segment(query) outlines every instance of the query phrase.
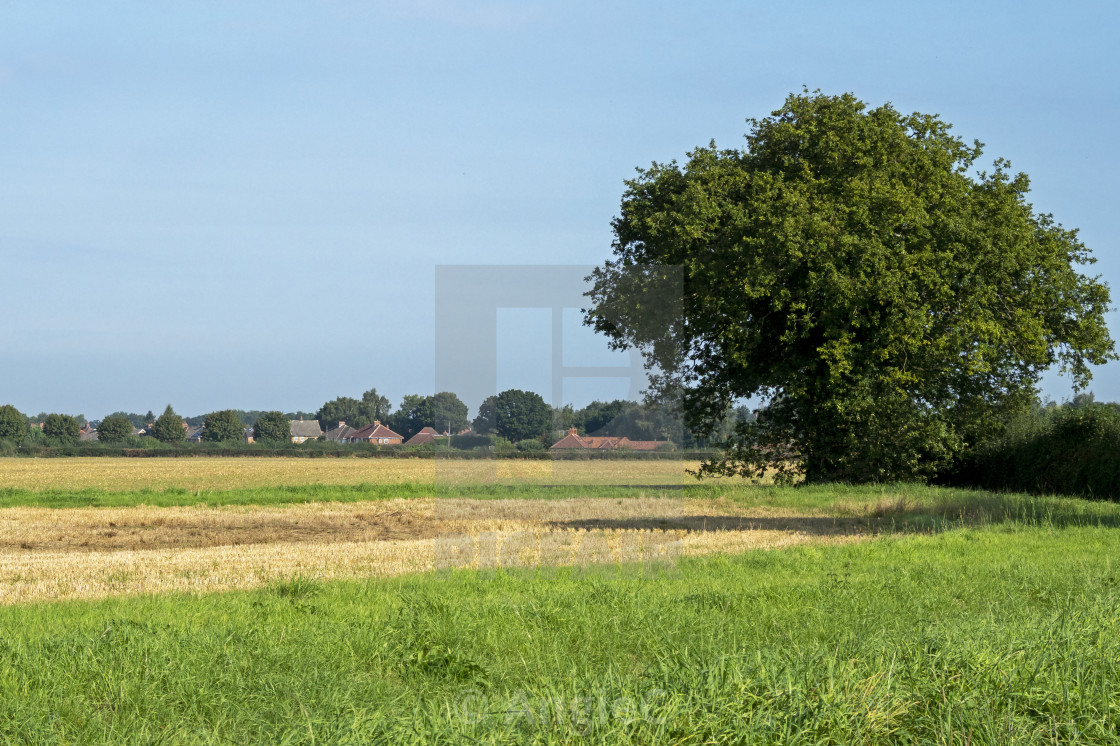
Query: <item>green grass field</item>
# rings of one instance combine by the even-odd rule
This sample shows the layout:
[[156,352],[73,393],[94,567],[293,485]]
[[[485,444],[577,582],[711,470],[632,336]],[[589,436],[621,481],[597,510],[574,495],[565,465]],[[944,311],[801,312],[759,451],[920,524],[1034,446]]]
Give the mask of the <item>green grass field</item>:
[[[645,485],[632,473],[623,485],[527,482],[432,484],[403,474],[393,483],[274,485],[251,483],[229,489],[10,488],[0,491],[0,509],[103,507],[110,511],[133,506],[234,506],[372,502],[400,498],[532,499],[595,497],[624,514],[628,497],[693,507],[703,515],[725,512],[820,529],[821,541],[774,550],[680,557],[652,564],[439,571],[391,577],[323,581],[297,575],[250,590],[23,603],[0,606],[0,743],[349,744],[633,743],[717,744],[730,743],[1120,743],[1120,504],[917,486],[779,488],[730,482]],[[856,543],[830,542],[829,536],[854,523],[864,527]],[[13,543],[0,565],[35,553]]]
[[1120,567],[1120,542],[1113,528],[1008,525],[923,536],[897,536],[870,543],[689,559],[667,567],[464,572],[324,584],[297,579],[252,592],[0,607],[0,732],[6,742],[133,743],[731,743],[758,742],[908,743],[1113,742],[1120,739]]

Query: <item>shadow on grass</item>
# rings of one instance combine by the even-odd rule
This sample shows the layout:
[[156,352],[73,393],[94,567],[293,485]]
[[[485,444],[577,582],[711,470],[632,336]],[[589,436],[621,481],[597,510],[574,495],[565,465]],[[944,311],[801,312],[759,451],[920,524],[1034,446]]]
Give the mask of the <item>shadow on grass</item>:
[[767,516],[712,514],[668,517],[587,519],[548,522],[550,528],[589,530],[681,530],[691,532],[748,531],[754,530],[796,532],[814,536],[874,535],[888,533],[934,533],[959,528],[1007,525],[1042,526],[1054,528],[1093,527],[1120,528],[1120,504],[1065,497],[1043,497],[1020,494],[964,490],[916,490],[907,495],[904,488],[896,495],[842,497],[842,492],[830,503],[810,510],[816,515]]
[[1113,502],[1095,501],[1071,497],[1035,496],[1018,493],[1000,493],[975,490],[936,490],[915,501],[902,496],[894,500],[881,501],[867,507],[865,513],[869,518],[878,520],[893,519],[903,531],[905,526],[925,527],[931,530],[976,526],[1019,525],[1059,528],[1092,526],[1114,528],[1120,527],[1120,506]]
[[819,516],[803,517],[766,517],[710,515],[666,517],[605,519],[584,519],[564,521],[550,521],[544,524],[550,529],[565,530],[652,530],[702,532],[749,531],[753,530],[795,532],[818,536],[833,536],[877,533],[874,524],[863,518]]

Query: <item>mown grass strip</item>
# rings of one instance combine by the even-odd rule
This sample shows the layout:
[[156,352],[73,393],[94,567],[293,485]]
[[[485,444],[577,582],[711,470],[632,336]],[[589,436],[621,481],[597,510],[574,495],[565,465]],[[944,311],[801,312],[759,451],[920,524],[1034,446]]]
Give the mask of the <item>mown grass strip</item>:
[[364,743],[853,743],[1115,742],[1120,728],[1120,578],[1114,565],[1120,542],[1113,528],[1028,528],[1009,526],[835,547],[816,547],[686,560],[672,567],[445,573],[378,581],[320,582],[298,577],[255,592],[45,604],[0,609],[0,735],[17,742]]

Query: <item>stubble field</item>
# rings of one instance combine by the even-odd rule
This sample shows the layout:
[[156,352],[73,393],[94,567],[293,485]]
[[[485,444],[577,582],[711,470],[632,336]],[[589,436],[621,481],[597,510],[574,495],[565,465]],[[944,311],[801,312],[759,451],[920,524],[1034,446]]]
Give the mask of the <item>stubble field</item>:
[[[609,564],[654,553],[690,556],[755,548],[774,548],[807,542],[840,543],[871,535],[867,523],[847,518],[824,525],[801,509],[744,505],[724,496],[679,496],[695,483],[685,470],[696,465],[679,461],[459,461],[344,459],[94,459],[0,460],[0,472],[10,505],[0,510],[0,604],[160,592],[213,591],[251,588],[294,577],[322,579],[389,576],[453,566],[473,569],[522,566]],[[348,501],[319,500],[322,485],[353,488]],[[242,504],[263,492],[280,489],[281,504]],[[72,506],[88,500],[92,507],[49,507],[60,494],[70,494]],[[499,491],[482,499],[455,495],[488,486]],[[108,494],[124,505],[95,506]],[[389,498],[395,488],[414,497]],[[363,490],[384,490],[371,500]],[[183,504],[158,505],[169,497]]]

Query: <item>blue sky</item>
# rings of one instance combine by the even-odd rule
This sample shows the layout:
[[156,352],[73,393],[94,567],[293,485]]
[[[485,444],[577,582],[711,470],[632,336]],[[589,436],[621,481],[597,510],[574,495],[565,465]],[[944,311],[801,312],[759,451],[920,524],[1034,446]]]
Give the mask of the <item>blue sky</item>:
[[[1115,124],[1120,118],[1119,9],[1113,4],[986,3],[454,2],[27,3],[9,0],[0,10],[0,396],[26,412],[67,411],[97,417],[114,410],[158,410],[168,403],[190,415],[226,407],[314,409],[327,399],[376,387],[397,403],[403,394],[433,390],[434,267],[444,264],[597,264],[606,258],[623,183],[635,167],[679,157],[714,138],[721,147],[739,146],[748,116],[764,116],[802,85],[943,116],[961,137],[986,142],[985,162],[1001,155],[1032,176],[1034,205],[1074,228],[1100,259],[1093,269],[1120,289],[1115,176],[1120,170]],[[540,386],[540,362],[516,355],[519,324],[504,317],[502,385]],[[1101,399],[1120,399],[1120,365],[1098,369],[1092,388]],[[1057,400],[1069,395],[1069,380],[1049,376],[1044,393]],[[527,313],[524,330],[540,321]],[[598,394],[584,385],[581,400]]]

